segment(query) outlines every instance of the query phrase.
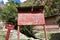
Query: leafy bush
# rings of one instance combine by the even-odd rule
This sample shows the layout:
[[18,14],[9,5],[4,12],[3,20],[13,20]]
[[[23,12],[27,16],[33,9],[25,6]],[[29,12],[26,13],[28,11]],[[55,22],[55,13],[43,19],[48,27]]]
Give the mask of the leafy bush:
[[51,38],[48,40],[60,40],[60,33],[53,33],[52,35],[51,33]]

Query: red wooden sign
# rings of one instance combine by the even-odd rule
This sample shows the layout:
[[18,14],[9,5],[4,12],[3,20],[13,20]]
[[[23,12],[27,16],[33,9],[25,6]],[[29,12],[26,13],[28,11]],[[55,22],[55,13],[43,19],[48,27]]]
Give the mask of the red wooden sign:
[[13,30],[14,29],[14,25],[7,24],[5,25],[7,29]]
[[28,13],[18,13],[18,25],[36,25],[45,24],[44,15],[43,13],[38,13],[34,14]]

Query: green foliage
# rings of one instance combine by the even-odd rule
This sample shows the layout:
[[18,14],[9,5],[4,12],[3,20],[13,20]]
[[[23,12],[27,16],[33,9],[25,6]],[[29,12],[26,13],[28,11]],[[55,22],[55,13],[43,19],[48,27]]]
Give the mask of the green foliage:
[[[12,1],[12,2],[7,3],[3,9],[1,15],[1,19],[7,22],[8,23],[10,21],[10,25],[11,23],[14,24],[13,22],[12,21],[14,21],[14,20],[17,21],[17,11],[18,13],[16,6],[18,5]],[[11,22],[10,19],[11,20],[12,20]]]
[[31,30],[33,30],[31,25],[26,25],[24,26],[20,26],[21,28],[20,27],[20,32],[26,35],[26,36],[35,38],[34,35],[33,31]]
[[[50,40],[60,40],[60,33],[54,32],[47,32],[47,39]],[[44,32],[40,32],[40,38],[44,38]]]
[[20,5],[23,6],[38,6],[42,5],[46,8],[44,8],[45,16],[49,16],[54,15],[59,13],[60,7],[60,0],[28,0],[22,4]]
[[48,40],[60,40],[60,33],[53,33],[52,35],[51,33],[51,38]]
[[60,5],[60,0],[50,0],[46,2],[45,5],[45,16],[49,16],[54,15],[59,13],[60,8],[59,5],[60,7],[59,3]]
[[44,5],[45,2],[42,0],[27,0],[27,1],[21,4],[21,6],[37,6]]

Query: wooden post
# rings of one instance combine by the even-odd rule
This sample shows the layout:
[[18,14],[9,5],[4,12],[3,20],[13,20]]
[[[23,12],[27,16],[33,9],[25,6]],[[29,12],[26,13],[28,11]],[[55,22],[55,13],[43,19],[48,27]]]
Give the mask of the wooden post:
[[5,40],[9,40],[10,30],[11,29],[8,29]]
[[20,27],[18,25],[18,40],[20,40]]
[[8,30],[6,36],[5,40],[9,40],[10,31],[14,29],[14,25],[8,24],[5,25]]
[[43,25],[44,30],[44,34],[45,40],[47,40],[46,28],[46,25]]

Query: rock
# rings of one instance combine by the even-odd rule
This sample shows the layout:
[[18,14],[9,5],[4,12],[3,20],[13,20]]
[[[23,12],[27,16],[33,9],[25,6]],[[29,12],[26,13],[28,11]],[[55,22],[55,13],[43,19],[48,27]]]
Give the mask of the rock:
[[[10,36],[10,40],[15,40],[13,39],[17,40],[18,36],[17,37],[17,33],[18,35],[17,30],[12,30]],[[24,39],[29,40],[27,39],[34,40],[40,40],[38,39],[30,38],[25,35],[21,33],[20,34],[20,39]]]
[[40,38],[40,33],[33,34],[35,35],[35,37]]
[[17,31],[15,30],[11,30],[10,39],[17,39]]

